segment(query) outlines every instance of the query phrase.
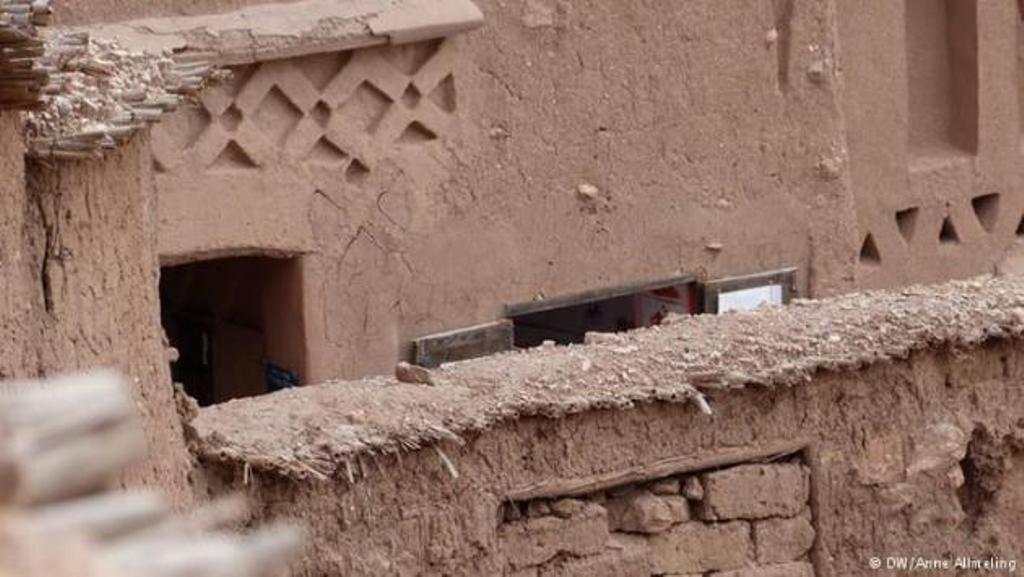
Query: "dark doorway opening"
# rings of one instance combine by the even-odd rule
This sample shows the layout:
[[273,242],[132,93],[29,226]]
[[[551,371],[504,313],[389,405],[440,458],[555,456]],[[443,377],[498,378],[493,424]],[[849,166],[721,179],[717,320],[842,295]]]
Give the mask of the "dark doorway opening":
[[306,354],[302,310],[302,274],[298,260],[261,257],[240,257],[214,260],[162,268],[160,287],[162,322],[172,346],[178,350],[178,358],[172,365],[172,375],[202,407],[238,398],[259,395],[300,384]]
[[655,282],[626,285],[559,298],[522,304],[508,307],[506,315],[514,321],[515,346],[521,348],[536,347],[549,340],[558,344],[583,343],[587,332],[619,332],[657,325],[669,314],[695,314],[699,312],[699,297],[698,286],[690,276],[673,278]]

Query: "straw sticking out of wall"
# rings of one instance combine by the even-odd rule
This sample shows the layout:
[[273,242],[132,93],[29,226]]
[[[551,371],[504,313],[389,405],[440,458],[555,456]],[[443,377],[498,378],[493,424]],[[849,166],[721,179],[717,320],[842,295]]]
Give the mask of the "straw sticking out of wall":
[[100,157],[104,150],[112,149],[132,135],[135,131],[160,120],[164,115],[175,110],[184,99],[195,97],[209,81],[222,78],[225,73],[201,61],[177,59],[170,54],[156,55],[128,50],[115,42],[95,40],[82,31],[56,34],[47,41],[41,65],[50,80],[43,89],[42,106],[28,114],[26,126],[29,155],[38,158],[65,159],[84,159]]
[[48,81],[47,71],[38,64],[44,53],[44,44],[38,33],[38,27],[48,26],[52,13],[49,0],[0,0],[0,110],[21,110],[38,107],[42,89]]

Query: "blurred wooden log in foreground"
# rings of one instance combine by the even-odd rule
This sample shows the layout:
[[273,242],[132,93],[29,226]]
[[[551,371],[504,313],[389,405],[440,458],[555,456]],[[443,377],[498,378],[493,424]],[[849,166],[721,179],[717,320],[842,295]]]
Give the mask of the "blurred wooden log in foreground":
[[141,426],[123,380],[113,373],[98,373],[43,382],[0,384],[0,577],[280,577],[301,543],[298,529],[289,525],[273,526],[240,536],[219,528],[245,517],[244,499],[236,498],[214,503],[187,516],[173,517],[165,500],[158,493],[103,491],[124,468],[142,456],[145,450]]

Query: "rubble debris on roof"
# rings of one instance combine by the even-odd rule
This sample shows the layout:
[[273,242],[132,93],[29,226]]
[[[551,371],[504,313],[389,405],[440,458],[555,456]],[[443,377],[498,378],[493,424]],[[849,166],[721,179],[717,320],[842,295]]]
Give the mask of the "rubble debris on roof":
[[42,87],[48,83],[48,72],[38,64],[44,52],[43,42],[38,35],[38,27],[48,26],[52,12],[49,0],[3,0],[0,4],[0,110],[22,110],[32,108],[38,105]]
[[44,89],[40,107],[26,115],[26,132],[29,155],[38,158],[83,159],[102,156],[102,150],[112,148],[139,129],[160,119],[163,115],[176,109],[183,99],[193,97],[212,79],[218,78],[223,74],[204,62],[179,61],[168,54],[157,55],[127,49],[114,41],[98,40],[83,32],[60,32],[47,39],[42,61],[49,74],[49,82]]
[[[590,345],[540,348],[452,364],[434,371],[432,388],[383,377],[306,387],[205,408],[192,424],[198,433],[200,453],[208,460],[244,464],[253,468],[301,478],[347,477],[361,457],[399,452],[485,430],[501,422],[529,416],[557,417],[598,409],[627,408],[641,402],[699,402],[711,390],[725,391],[751,386],[792,386],[807,382],[816,371],[851,371],[928,348],[975,346],[988,340],[1024,336],[1024,277],[1002,277],[896,290],[867,292],[819,301],[798,301],[790,306],[715,316],[673,317],[668,325],[621,334],[590,335]],[[699,425],[700,413],[694,412],[694,427]]]

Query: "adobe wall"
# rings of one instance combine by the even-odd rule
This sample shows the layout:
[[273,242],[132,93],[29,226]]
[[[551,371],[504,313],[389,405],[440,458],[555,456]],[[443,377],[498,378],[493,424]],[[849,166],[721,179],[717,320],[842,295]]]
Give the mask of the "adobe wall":
[[[991,271],[1024,231],[1018,228],[1024,213],[1024,197],[1021,193],[1021,85],[1022,23],[1017,1],[1001,0],[991,2],[910,0],[902,2],[874,1],[836,4],[844,90],[842,99],[847,125],[851,186],[857,208],[858,243],[871,236],[874,250],[864,252],[856,272],[858,286],[879,287],[940,280]],[[942,233],[943,222],[947,217],[956,234]]]
[[[507,304],[684,272],[719,277],[795,266],[801,292],[822,295],[851,289],[857,245],[853,204],[844,180],[844,137],[834,65],[837,59],[832,2],[772,3],[752,0],[664,5],[519,0],[478,2],[486,17],[485,28],[443,41],[268,62],[240,69],[235,83],[204,95],[201,108],[185,111],[154,134],[160,205],[160,253],[166,264],[241,254],[302,255],[307,350],[305,381],[388,372],[413,337],[498,319]],[[580,194],[580,185],[594,185],[597,194]]]
[[[193,461],[185,446],[185,439],[160,329],[152,181],[148,138],[139,135],[124,147],[107,154],[102,162],[32,162],[27,168],[27,193],[24,181],[12,188],[10,196],[20,201],[20,206],[4,208],[4,218],[19,219],[21,226],[8,229],[22,233],[16,254],[24,266],[17,288],[21,313],[3,317],[25,341],[26,352],[19,358],[5,359],[5,375],[42,376],[107,367],[120,371],[128,377],[144,420],[151,457],[127,476],[125,483],[164,487],[177,503],[191,502],[193,492],[189,481]],[[20,137],[20,123],[1,132]]]
[[21,120],[18,112],[2,112],[0,116],[0,217],[0,338],[5,343],[0,349],[0,378],[23,378],[36,375],[38,369],[33,345],[39,337],[38,327],[33,324],[34,313],[33,306],[38,297],[40,285],[36,275],[33,252],[26,242],[26,229],[29,210],[29,202],[25,190],[24,146],[21,136]]
[[[251,469],[237,462],[219,463],[215,455],[225,439],[208,438],[207,455],[215,492],[231,489],[247,492],[262,518],[297,517],[310,526],[312,544],[297,575],[508,575],[523,576],[608,575],[638,577],[693,574],[762,577],[778,575],[869,575],[869,558],[903,555],[943,558],[950,554],[1021,560],[1021,510],[1024,488],[1018,481],[1024,462],[1024,357],[1019,340],[993,342],[967,350],[933,349],[859,371],[817,373],[807,385],[708,393],[714,416],[703,416],[696,406],[654,402],[625,410],[600,410],[559,419],[539,417],[504,423],[489,431],[465,437],[465,445],[442,442],[443,454],[430,447],[397,458],[364,456],[352,465],[353,484],[342,471],[329,479],[301,481],[269,472],[255,459]],[[245,432],[224,420],[206,423],[230,439]]]

